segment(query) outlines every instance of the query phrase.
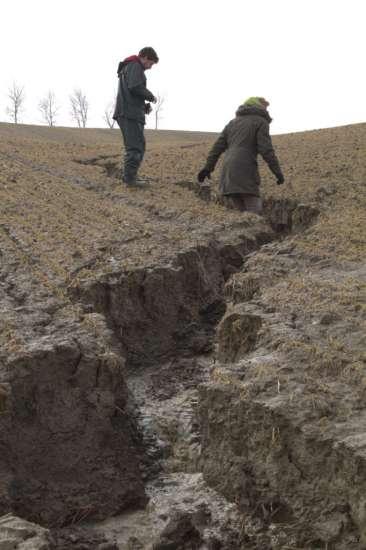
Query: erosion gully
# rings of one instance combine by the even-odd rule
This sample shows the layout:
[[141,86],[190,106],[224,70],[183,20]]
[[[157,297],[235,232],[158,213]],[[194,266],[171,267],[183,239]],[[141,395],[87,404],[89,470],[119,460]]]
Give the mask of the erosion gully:
[[[95,343],[88,333],[59,315],[51,331],[29,345],[29,354],[7,371],[4,388],[9,388],[16,399],[6,399],[11,408],[3,415],[4,431],[4,467],[10,482],[2,486],[4,510],[52,528],[53,546],[28,546],[35,549],[52,548],[151,550],[265,548],[260,542],[261,523],[255,518],[244,518],[234,499],[227,500],[205,482],[199,411],[199,388],[209,382],[218,361],[216,329],[226,310],[224,287],[231,275],[240,270],[248,256],[270,241],[284,239],[291,231],[300,231],[309,225],[317,213],[314,209],[291,201],[267,201],[265,207],[266,231],[261,223],[255,231],[255,221],[236,227],[222,240],[210,241],[183,251],[166,264],[124,272],[105,274],[74,289],[72,298],[90,312],[89,319],[95,331]],[[105,353],[103,363],[99,359],[105,337],[114,339],[113,348],[120,356]],[[215,200],[209,193],[193,188],[206,201]],[[67,529],[82,528],[84,535],[67,534]],[[124,381],[119,374],[124,363]],[[109,518],[97,522],[96,517]],[[26,373],[28,384],[22,378]]]
[[[293,229],[300,230],[310,223],[315,214],[313,209],[290,202],[272,202],[264,205],[272,230],[271,237],[260,238],[254,246],[244,242],[218,247],[208,246],[183,254],[175,265],[148,273],[138,273],[125,285],[108,280],[100,281],[85,289],[80,297],[84,302],[96,304],[97,310],[103,314],[122,346],[123,353],[127,358],[127,382],[141,438],[143,476],[148,502],[146,509],[132,510],[100,522],[86,522],[84,527],[96,530],[121,549],[232,549],[258,547],[243,544],[243,517],[235,502],[230,502],[206,484],[202,473],[201,438],[198,414],[198,386],[208,381],[217,361],[215,330],[226,309],[223,289],[225,281],[233,271],[240,269],[246,254],[273,238],[283,240]],[[255,533],[261,528],[253,519],[249,528]],[[205,192],[201,199],[210,200]]]

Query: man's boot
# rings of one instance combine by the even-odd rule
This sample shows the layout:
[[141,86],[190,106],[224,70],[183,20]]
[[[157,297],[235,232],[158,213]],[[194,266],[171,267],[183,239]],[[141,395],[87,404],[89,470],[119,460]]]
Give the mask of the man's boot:
[[138,177],[132,180],[127,180],[123,179],[123,181],[126,185],[128,187],[136,187],[141,188],[146,187],[148,186],[148,182],[145,180],[141,178]]

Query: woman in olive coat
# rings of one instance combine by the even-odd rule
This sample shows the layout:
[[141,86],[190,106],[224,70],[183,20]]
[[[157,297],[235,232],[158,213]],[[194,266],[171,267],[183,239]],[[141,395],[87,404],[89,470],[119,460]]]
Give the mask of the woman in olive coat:
[[252,97],[237,109],[236,117],[227,124],[210,151],[205,166],[198,174],[200,184],[211,175],[221,154],[226,152],[221,173],[219,191],[224,198],[228,206],[243,211],[250,211],[260,214],[262,209],[262,203],[259,190],[260,180],[257,161],[257,154],[261,155],[277,179],[279,185],[284,183],[284,177],[274,150],[269,132],[269,125],[272,120],[267,110],[269,104],[264,98]]

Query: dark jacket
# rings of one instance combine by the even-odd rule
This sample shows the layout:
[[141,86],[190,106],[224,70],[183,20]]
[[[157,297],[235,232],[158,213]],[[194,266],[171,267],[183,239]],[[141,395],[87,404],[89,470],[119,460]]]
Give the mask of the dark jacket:
[[118,72],[119,83],[115,109],[113,117],[116,120],[121,117],[132,119],[145,123],[145,101],[154,101],[154,96],[146,87],[146,79],[144,67],[137,56],[132,56],[119,63]]
[[236,118],[229,122],[213,146],[209,153],[206,165],[207,170],[212,172],[221,154],[226,151],[221,174],[219,189],[221,194],[226,195],[237,193],[244,193],[259,196],[260,175],[258,170],[257,155],[260,154],[266,162],[273,173],[278,178],[282,176],[280,165],[274,151],[269,131],[269,126],[271,119],[266,109],[251,107],[240,106],[236,113]]

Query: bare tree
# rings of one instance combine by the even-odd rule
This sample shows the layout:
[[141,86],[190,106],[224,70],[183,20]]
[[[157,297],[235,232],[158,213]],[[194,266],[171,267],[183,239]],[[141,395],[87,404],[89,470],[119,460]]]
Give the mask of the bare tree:
[[89,105],[89,104],[86,98],[81,89],[75,89],[73,95],[70,96],[71,110],[71,114],[72,118],[76,121],[79,127],[85,128],[86,127]]
[[56,117],[59,108],[56,103],[55,94],[50,90],[45,97],[40,101],[39,105],[39,109],[41,112],[44,119],[51,128],[55,125]]
[[24,87],[20,87],[16,82],[14,82],[12,88],[10,88],[8,92],[8,96],[11,102],[11,104],[6,109],[7,114],[11,117],[14,123],[17,124],[19,120],[19,116],[23,109],[23,105],[25,98]]
[[161,118],[161,114],[160,114],[163,109],[163,105],[165,100],[164,96],[158,94],[156,98],[155,111],[155,128],[157,131],[158,127],[158,123],[160,118]]
[[114,102],[110,102],[106,107],[104,111],[104,117],[103,117],[106,123],[109,128],[113,128],[115,123],[115,120],[113,119],[114,107]]

